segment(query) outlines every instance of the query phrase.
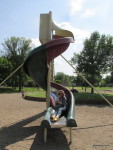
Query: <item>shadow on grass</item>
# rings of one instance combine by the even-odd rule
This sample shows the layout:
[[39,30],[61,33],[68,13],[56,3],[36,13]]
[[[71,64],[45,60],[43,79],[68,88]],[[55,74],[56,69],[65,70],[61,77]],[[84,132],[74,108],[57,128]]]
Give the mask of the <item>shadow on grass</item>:
[[[92,93],[76,93],[75,95],[74,93],[76,104],[85,104],[88,105],[86,104],[91,105],[108,105],[108,104],[99,94],[95,93],[91,94]],[[101,94],[105,96],[103,97],[106,97],[110,103],[111,102],[113,105],[113,94]]]
[[46,102],[46,98],[38,97],[26,96],[24,98],[25,100],[34,101],[42,102]]
[[[109,106],[109,105],[99,94],[95,93],[91,94],[92,93],[74,93],[75,100],[75,104],[88,105],[100,105],[100,107]],[[27,100],[32,101],[45,102],[46,100],[46,98],[42,97],[25,96],[24,99]],[[108,100],[112,105],[113,103],[113,94],[103,94]]]
[[5,87],[7,88],[1,88],[0,86],[0,94],[9,93],[18,93],[20,92],[14,89],[10,88]]

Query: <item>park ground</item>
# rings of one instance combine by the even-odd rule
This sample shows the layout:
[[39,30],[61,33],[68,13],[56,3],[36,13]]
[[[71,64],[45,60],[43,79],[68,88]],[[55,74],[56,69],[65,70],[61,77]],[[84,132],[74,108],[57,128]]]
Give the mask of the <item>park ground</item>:
[[11,93],[9,94],[0,94],[0,150],[113,150],[113,108],[112,108],[107,105],[86,105],[88,104],[81,105],[77,105],[75,106],[76,110],[76,119],[78,126],[78,127],[72,129],[73,135],[73,141],[71,145],[70,143],[70,139],[69,128],[53,129],[49,129],[48,132],[48,139],[46,144],[43,143],[43,130],[40,126],[40,124],[43,118],[46,109],[46,105],[45,102],[24,100],[21,95],[20,93]]

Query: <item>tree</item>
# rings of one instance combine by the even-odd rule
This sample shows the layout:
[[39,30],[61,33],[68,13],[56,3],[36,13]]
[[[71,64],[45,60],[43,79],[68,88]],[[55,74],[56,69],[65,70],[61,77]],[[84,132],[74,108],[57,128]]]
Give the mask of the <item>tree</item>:
[[[10,37],[12,38],[8,38],[4,41],[5,42],[1,44],[3,45],[5,52],[5,57],[11,62],[13,67],[12,66],[12,71],[14,70],[23,63],[26,56],[31,49],[31,40],[20,37]],[[12,83],[14,84],[14,77],[17,81],[18,78],[19,82],[18,82],[19,84],[19,91],[21,91],[21,87],[22,87],[24,80],[23,82],[24,76],[23,70],[22,68],[20,69],[19,70],[12,79]]]
[[[84,48],[83,49],[80,53],[81,54],[74,54],[73,59],[72,57],[71,61],[73,64],[77,63],[77,70],[83,74],[91,83],[92,84],[96,84],[101,78],[101,74],[107,70],[108,62],[109,57],[111,49],[111,43],[109,42],[111,37],[105,35],[101,35],[97,32],[93,32],[90,37],[90,38],[85,40],[84,44]],[[93,88],[91,88],[91,93],[94,93]]]
[[111,75],[110,78],[110,83],[112,83],[113,85],[113,70],[110,75]]
[[11,62],[6,59],[7,58],[1,57],[0,58],[0,83],[9,75],[12,68],[12,66]]
[[113,85],[113,37],[111,36],[110,36],[107,42],[107,48],[110,49],[110,55],[108,57],[108,66],[107,64],[108,71],[111,75],[110,81]]
[[58,72],[55,76],[55,81],[60,84],[66,85],[67,86],[71,86],[71,81],[68,75],[67,75],[62,72]]
[[108,86],[113,85],[112,83],[111,85],[111,81],[109,80],[111,80],[111,76],[109,75],[108,75],[102,79],[99,84],[99,86],[103,87],[104,86]]

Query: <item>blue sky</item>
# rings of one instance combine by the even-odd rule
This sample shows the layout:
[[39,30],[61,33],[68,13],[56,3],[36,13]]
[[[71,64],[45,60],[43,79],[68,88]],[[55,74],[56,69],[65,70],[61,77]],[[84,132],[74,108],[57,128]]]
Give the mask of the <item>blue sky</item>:
[[[38,41],[39,33],[39,24],[40,14],[45,13],[49,13],[47,12],[52,11],[52,16],[54,21],[60,26],[65,29],[69,29],[70,30],[74,33],[75,39],[75,43],[71,45],[69,49],[63,54],[68,60],[72,57],[74,52],[75,52],[79,53],[82,49],[83,45],[84,38],[85,39],[90,36],[91,33],[95,31],[99,31],[100,34],[104,34],[113,36],[113,17],[112,19],[113,11],[113,1],[111,0],[57,0],[34,0],[30,1],[26,0],[1,0],[0,2],[0,49],[4,49],[3,48],[1,44],[5,41],[3,40],[9,38],[12,36],[16,36],[28,38],[32,39],[34,44],[37,46],[39,45],[39,39]],[[55,61],[55,72],[63,71],[65,73],[69,74],[73,74],[73,70],[59,56]],[[67,66],[67,69],[63,69],[66,68]]]

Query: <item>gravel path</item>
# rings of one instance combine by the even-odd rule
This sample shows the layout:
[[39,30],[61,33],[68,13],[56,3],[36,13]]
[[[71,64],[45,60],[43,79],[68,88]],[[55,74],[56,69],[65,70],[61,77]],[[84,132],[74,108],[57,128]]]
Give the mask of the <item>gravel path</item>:
[[46,109],[46,105],[45,102],[34,101],[30,101],[22,99],[21,94],[17,93],[15,94],[0,94],[0,150],[113,150],[113,108],[111,108],[107,106],[101,106],[97,105],[93,106],[87,105],[77,105],[76,108],[76,118],[78,126],[77,128],[72,128],[73,134],[73,142],[71,145],[69,142],[70,137],[68,128],[56,129],[49,129],[48,132],[48,140],[46,144],[43,143],[43,130],[40,126],[41,121],[43,118]]

